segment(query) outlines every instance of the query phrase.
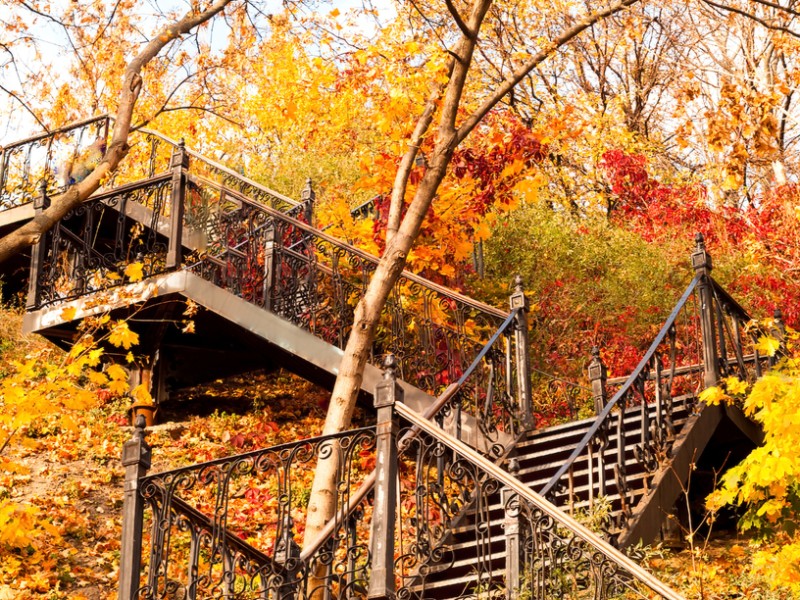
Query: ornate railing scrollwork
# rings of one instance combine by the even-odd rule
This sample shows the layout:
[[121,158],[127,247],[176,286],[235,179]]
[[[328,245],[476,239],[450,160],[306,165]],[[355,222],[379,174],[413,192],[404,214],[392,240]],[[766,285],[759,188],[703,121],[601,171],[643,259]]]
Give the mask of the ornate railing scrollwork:
[[412,467],[400,473],[399,550],[395,564],[399,581],[396,597],[407,599],[440,598],[509,598],[513,599],[590,598],[605,600],[619,597],[680,599],[678,595],[569,516],[547,502],[514,477],[513,460],[508,473],[403,405],[394,405],[401,418],[408,421],[418,434],[401,442],[407,457],[413,457]]
[[[189,207],[186,212],[185,227],[198,240],[204,240],[197,259],[188,267],[202,277],[308,330],[330,343],[342,347],[348,336],[356,304],[363,294],[378,263],[377,259],[271,207],[254,202],[245,195],[201,176],[189,174]],[[377,329],[373,349],[373,362],[389,351],[398,357],[401,378],[422,389],[437,392],[460,377],[488,338],[504,320],[506,313],[475,301],[409,273],[404,273],[393,287]],[[199,211],[192,208],[192,198],[208,199]],[[503,368],[498,364],[495,372],[500,373]]]
[[108,116],[100,116],[70,124],[58,129],[13,143],[0,148],[0,212],[32,202],[39,194],[43,182],[48,195],[53,195],[62,191],[70,184],[85,177],[103,155],[108,134],[109,120]]
[[[365,512],[360,505],[345,513],[352,491],[360,485],[367,474],[361,466],[365,458],[374,457],[375,434],[372,428],[349,431],[341,434],[299,441],[144,477],[139,480],[138,490],[146,505],[145,518],[149,520],[149,548],[136,596],[153,600],[180,597],[205,598],[311,598],[321,587],[333,598],[351,598],[366,587],[370,560],[366,536]],[[309,559],[301,560],[293,529],[293,519],[305,511],[308,483],[318,460],[335,458],[338,484],[334,501],[339,523],[325,545]]]

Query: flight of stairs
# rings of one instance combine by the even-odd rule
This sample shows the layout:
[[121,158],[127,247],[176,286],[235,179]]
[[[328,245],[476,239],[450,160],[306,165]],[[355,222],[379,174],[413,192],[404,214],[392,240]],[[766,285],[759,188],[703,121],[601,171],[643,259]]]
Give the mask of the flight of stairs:
[[[122,318],[135,312],[142,340],[140,349],[151,356],[151,379],[164,389],[259,368],[286,367],[322,385],[331,386],[337,372],[353,302],[374,267],[375,259],[293,218],[307,213],[314,194],[309,189],[306,205],[296,203],[193,153],[198,173],[191,173],[186,149],[161,136],[160,162],[150,159],[148,171],[124,174],[80,211],[76,211],[31,253],[34,269],[26,327],[66,347],[74,341],[79,320],[102,309]],[[514,445],[487,452],[491,456],[503,456],[502,466],[536,492],[549,487],[548,499],[573,515],[590,519],[602,510],[607,512],[599,524],[607,536],[622,548],[654,540],[676,501],[691,465],[712,441],[718,446],[747,426],[733,410],[698,406],[692,393],[671,398],[672,431],[659,449],[661,455],[648,472],[635,446],[642,443],[642,410],[634,404],[625,409],[623,468],[618,465],[617,434],[608,419],[602,476],[589,467],[586,455],[579,456],[559,482],[552,481],[597,420],[587,419],[530,432]],[[384,330],[392,334],[377,340],[374,359],[390,352],[399,354],[406,404],[421,413],[434,402],[436,394],[466,371],[474,355],[509,315],[407,273],[389,303]],[[466,498],[435,556],[409,574],[416,597],[446,599],[480,595],[501,588],[507,566],[507,530],[511,529],[501,489],[488,496]],[[143,284],[92,287],[85,266],[92,262],[111,272],[129,258],[135,243],[142,253],[153,252]],[[63,296],[40,294],[39,286],[53,285],[41,273],[57,273],[56,252],[48,250],[47,241],[57,244],[66,265],[81,277]],[[473,426],[478,419],[498,416],[493,410],[475,410],[451,425],[477,448],[486,450],[486,431]],[[487,352],[482,385],[515,380],[510,352],[505,362]],[[199,306],[195,334],[185,335],[174,327],[152,327],[151,322],[179,322],[187,300]],[[34,216],[25,203],[0,213],[0,232],[16,226]],[[368,400],[382,376],[377,366],[367,366],[361,396]],[[728,355],[736,343],[714,350],[722,375],[734,371]],[[509,387],[492,393],[519,408],[521,390]],[[733,301],[721,291],[711,300],[729,312]],[[85,308],[83,298],[103,293],[103,306]],[[481,343],[465,334],[465,317],[480,331]],[[512,308],[524,315],[521,287],[512,295]],[[402,291],[402,285],[421,294],[418,307]],[[704,268],[704,246],[698,241],[696,270]],[[176,209],[176,202],[196,203],[185,213]],[[698,290],[715,288],[698,274]],[[451,312],[441,324],[433,308]],[[62,317],[65,305],[78,309],[70,318]],[[142,228],[140,237],[125,238],[131,228]],[[21,290],[18,263],[12,276]],[[605,481],[603,493],[598,493],[598,476]],[[77,256],[82,247],[88,258]]]

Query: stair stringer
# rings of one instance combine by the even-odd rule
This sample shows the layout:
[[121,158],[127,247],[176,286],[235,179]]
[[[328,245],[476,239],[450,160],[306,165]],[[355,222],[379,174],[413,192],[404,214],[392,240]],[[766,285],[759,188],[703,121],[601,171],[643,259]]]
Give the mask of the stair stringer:
[[[305,363],[308,367],[320,370],[335,378],[338,374],[343,351],[277,315],[263,309],[215,285],[188,271],[179,271],[151,278],[146,281],[119,287],[105,292],[102,304],[85,308],[90,296],[49,306],[26,314],[23,320],[23,330],[27,333],[43,331],[66,323],[63,317],[65,308],[76,308],[72,321],[78,321],[90,316],[123,308],[135,303],[161,298],[168,295],[178,295],[191,300],[232,323],[249,331],[270,344]],[[404,391],[404,403],[418,412],[423,412],[434,399],[431,395],[401,380],[400,384]],[[361,384],[362,392],[370,396],[382,378],[381,369],[367,363]]]
[[692,471],[692,465],[699,459],[725,415],[724,406],[703,406],[699,412],[690,416],[675,439],[669,456],[652,478],[648,492],[640,499],[623,529],[617,539],[617,546],[621,548],[632,546],[639,542],[649,543],[658,538],[661,528],[686,485]]

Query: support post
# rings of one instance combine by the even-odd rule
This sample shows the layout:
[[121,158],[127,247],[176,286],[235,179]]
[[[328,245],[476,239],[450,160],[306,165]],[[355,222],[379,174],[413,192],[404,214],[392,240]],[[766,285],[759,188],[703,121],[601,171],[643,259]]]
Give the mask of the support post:
[[395,402],[403,402],[403,390],[396,381],[397,360],[392,354],[385,358],[383,379],[375,388],[374,405],[377,410],[376,439],[377,469],[370,544],[372,564],[368,593],[369,600],[384,600],[393,599],[395,594],[394,556],[396,511],[397,503],[397,445],[398,421],[394,408]]
[[[520,501],[518,495],[509,488],[503,488],[501,492],[502,504],[504,511],[503,529],[506,540],[506,587],[507,593],[506,597],[510,600],[519,600],[522,589],[522,580],[521,573],[524,567],[520,532],[521,514]],[[509,462],[508,472],[515,477],[519,474],[520,466],[516,458],[512,458]]]
[[[39,301],[39,279],[43,268],[46,249],[44,244],[48,234],[45,232],[33,246],[31,252],[31,267],[29,275],[29,282],[26,306],[27,310],[34,310],[38,307]],[[40,183],[40,194],[34,198],[33,204],[36,216],[41,215],[50,205],[50,199],[47,194],[47,183],[45,178]],[[56,227],[60,226],[56,223]]]
[[776,339],[780,345],[778,349],[774,355],[769,357],[768,362],[770,367],[774,366],[782,356],[784,356],[786,352],[786,327],[782,318],[782,311],[778,308],[776,308],[773,314],[773,323],[769,334]]
[[139,489],[139,480],[146,475],[151,463],[151,449],[145,440],[145,416],[139,416],[135,424],[133,437],[123,445],[122,463],[125,468],[125,473],[119,583],[119,600],[134,600],[137,596],[141,567],[142,535],[144,502]]
[[312,184],[312,180],[309,176],[306,181],[306,185],[301,192],[301,199],[303,206],[303,215],[307,224],[313,226],[314,203],[315,205],[316,195]]
[[606,386],[607,380],[607,369],[602,361],[599,348],[595,346],[591,349],[592,359],[588,368],[588,376],[591,384],[593,395],[594,407],[596,415],[599,415],[605,407],[608,399]]
[[287,511],[281,524],[276,540],[274,551],[274,559],[276,563],[284,567],[284,575],[282,583],[279,587],[277,600],[292,600],[295,596],[295,588],[297,571],[300,565],[298,560],[301,554],[301,549],[294,539],[293,522],[291,515]]
[[696,248],[691,257],[692,265],[696,273],[703,276],[698,285],[698,291],[700,302],[700,322],[702,335],[704,378],[705,387],[711,387],[717,385],[720,375],[719,365],[717,357],[716,329],[712,283],[710,279],[710,273],[712,269],[712,260],[706,249],[702,232],[695,235]]
[[510,298],[510,306],[512,310],[520,308],[517,318],[514,333],[515,338],[518,404],[520,412],[519,417],[524,430],[531,430],[534,424],[533,417],[532,397],[529,360],[528,322],[527,315],[529,308],[529,302],[524,293],[522,276],[516,275],[514,292]]
[[168,269],[180,267],[182,260],[182,238],[184,206],[186,191],[186,171],[189,166],[189,157],[186,152],[184,140],[182,138],[180,143],[173,151],[170,163],[172,174],[169,242],[166,263]]
[[263,305],[266,310],[272,310],[272,295],[275,282],[276,265],[277,259],[275,237],[275,222],[274,221],[266,227],[263,237],[264,258],[263,301]]

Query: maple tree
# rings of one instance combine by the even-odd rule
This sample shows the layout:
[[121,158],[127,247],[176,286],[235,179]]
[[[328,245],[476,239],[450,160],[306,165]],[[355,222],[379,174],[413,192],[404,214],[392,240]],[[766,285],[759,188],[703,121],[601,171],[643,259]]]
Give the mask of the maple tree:
[[[84,106],[117,111],[114,134],[104,158],[88,177],[71,188],[42,218],[0,243],[0,258],[31,242],[65,210],[86,198],[123,159],[134,114],[143,122],[157,121],[167,132],[187,136],[240,169],[269,180],[281,173],[285,186],[295,192],[307,173],[299,173],[306,152],[320,157],[317,172],[340,200],[324,218],[384,257],[359,311],[324,431],[347,428],[378,313],[394,280],[408,260],[418,270],[461,286],[449,257],[466,261],[473,243],[504,227],[503,211],[541,199],[555,214],[564,209],[581,217],[603,210],[617,226],[678,251],[674,240],[699,223],[712,242],[728,249],[746,240],[769,267],[741,278],[754,298],[759,287],[775,288],[762,305],[775,305],[794,293],[789,275],[775,271],[780,260],[795,265],[796,252],[783,234],[797,235],[790,208],[797,191],[789,182],[772,187],[763,182],[774,161],[791,170],[788,108],[796,72],[791,65],[793,42],[787,30],[796,14],[766,2],[706,3],[700,21],[680,3],[662,7],[663,16],[636,0],[622,1],[582,13],[568,2],[542,8],[536,2],[512,3],[479,0],[473,3],[427,2],[401,8],[402,18],[381,29],[375,43],[364,36],[346,41],[334,17],[311,20],[299,31],[284,14],[272,17],[265,37],[249,23],[251,3],[232,4],[226,22],[234,33],[221,54],[197,36],[198,53],[188,52],[177,40],[225,9],[227,1],[199,5],[150,41],[132,62],[125,62],[136,11],[132,3],[118,3],[119,11],[106,18],[110,4],[96,3],[98,13],[67,11],[55,20],[76,37],[77,65],[73,83],[55,88],[45,79],[29,82],[31,92],[53,102],[36,118],[62,123]],[[706,34],[720,32],[718,10],[746,34],[739,50],[749,50],[747,65],[760,62],[752,44],[766,39],[773,50],[764,86],[752,85],[761,72],[737,70],[736,56],[726,54],[724,81],[715,85],[665,68],[687,59],[685,39],[704,40],[708,57],[735,46]],[[379,219],[354,224],[346,213],[353,203],[344,195],[356,181],[362,199],[381,194]],[[203,76],[188,77],[179,96],[168,85],[182,68]],[[572,282],[556,276],[538,289],[563,289]],[[717,269],[735,272],[744,260],[732,260]],[[760,226],[755,236],[745,234],[750,222]],[[746,186],[757,169],[760,186]],[[702,168],[682,166],[705,157]],[[697,113],[704,115],[703,127],[694,128]],[[696,72],[710,68],[697,57]],[[317,525],[325,520],[325,509],[319,507]],[[23,19],[11,22],[19,31],[27,23]],[[670,115],[665,97],[678,106]],[[91,52],[101,61],[79,60]],[[632,360],[631,345],[626,355],[617,364]],[[565,312],[558,320],[565,323],[573,313]],[[639,266],[657,261],[650,255]]]
[[772,587],[781,587],[792,590],[795,595],[800,591],[800,535],[797,527],[800,516],[800,479],[797,416],[800,406],[800,358],[797,344],[798,334],[790,329],[783,340],[762,336],[759,346],[766,355],[775,356],[782,345],[785,355],[773,369],[750,386],[734,377],[725,379],[722,386],[706,389],[700,397],[710,404],[725,402],[740,404],[747,415],[759,423],[764,431],[764,442],[741,462],[723,475],[721,487],[709,496],[707,503],[710,511],[718,511],[725,505],[745,506],[746,510],[740,521],[742,530],[756,530],[762,535],[777,540],[777,548],[769,547],[756,553],[752,567],[769,581]]

